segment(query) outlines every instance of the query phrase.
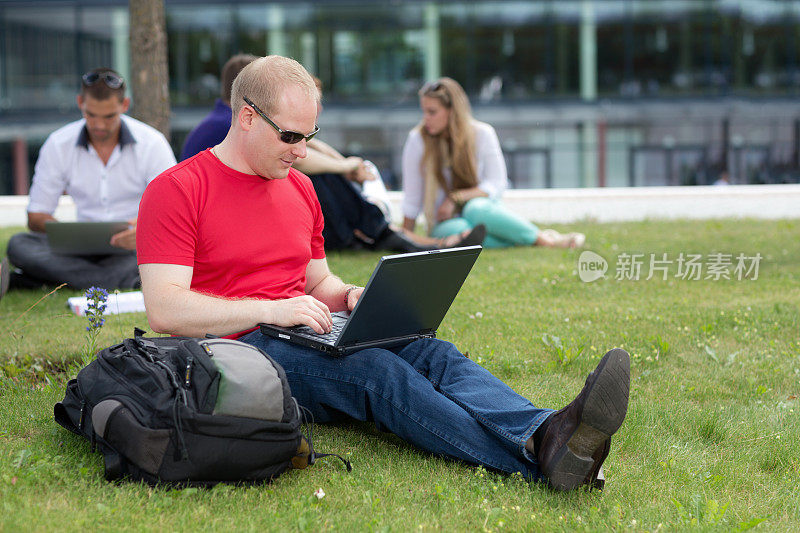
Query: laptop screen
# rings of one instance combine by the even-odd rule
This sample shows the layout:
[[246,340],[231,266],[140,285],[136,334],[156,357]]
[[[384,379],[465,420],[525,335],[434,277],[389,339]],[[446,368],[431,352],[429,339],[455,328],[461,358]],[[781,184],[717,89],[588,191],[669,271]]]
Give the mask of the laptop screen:
[[440,325],[481,251],[481,246],[465,247],[383,257],[374,271],[337,344],[344,345],[417,334],[434,332]]

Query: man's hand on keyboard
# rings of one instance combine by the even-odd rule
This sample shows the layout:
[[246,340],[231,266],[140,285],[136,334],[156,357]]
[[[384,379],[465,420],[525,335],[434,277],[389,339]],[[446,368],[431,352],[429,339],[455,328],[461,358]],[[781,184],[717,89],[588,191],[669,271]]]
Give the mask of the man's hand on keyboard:
[[347,303],[348,311],[352,311],[364,291],[364,287],[354,287],[351,291],[347,293]]
[[280,300],[274,300],[270,302],[271,318],[265,322],[280,326],[287,327],[298,325],[306,325],[318,333],[326,333],[331,330],[332,320],[329,309],[325,304],[309,295]]

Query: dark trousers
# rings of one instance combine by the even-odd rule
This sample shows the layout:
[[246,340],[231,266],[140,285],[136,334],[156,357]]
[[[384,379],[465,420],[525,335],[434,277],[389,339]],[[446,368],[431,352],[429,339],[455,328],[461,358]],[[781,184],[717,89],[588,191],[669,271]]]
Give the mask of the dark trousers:
[[389,225],[382,211],[375,205],[366,200],[351,182],[341,175],[337,174],[319,174],[310,177],[320,203],[325,221],[323,233],[326,249],[335,249],[350,248],[355,246],[359,243],[354,234],[354,230],[358,230],[371,240],[376,241],[383,236]]
[[137,288],[140,284],[140,280],[135,252],[107,255],[78,256],[57,254],[50,248],[46,235],[42,233],[29,232],[13,235],[8,244],[7,255],[9,260],[22,271],[23,284],[30,286],[37,283],[51,285],[65,283],[70,287],[76,289],[84,289],[94,286],[110,289],[127,288]]

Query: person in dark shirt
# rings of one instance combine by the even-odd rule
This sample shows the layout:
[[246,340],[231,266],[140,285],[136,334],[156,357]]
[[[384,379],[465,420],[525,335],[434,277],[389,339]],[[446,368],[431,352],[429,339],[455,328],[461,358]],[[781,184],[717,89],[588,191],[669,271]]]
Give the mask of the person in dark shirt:
[[230,127],[232,115],[230,104],[232,82],[238,73],[257,56],[249,54],[237,54],[230,58],[223,67],[221,75],[221,97],[216,100],[214,108],[188,135],[184,143],[180,157],[181,162],[208,148],[220,143],[226,136]]

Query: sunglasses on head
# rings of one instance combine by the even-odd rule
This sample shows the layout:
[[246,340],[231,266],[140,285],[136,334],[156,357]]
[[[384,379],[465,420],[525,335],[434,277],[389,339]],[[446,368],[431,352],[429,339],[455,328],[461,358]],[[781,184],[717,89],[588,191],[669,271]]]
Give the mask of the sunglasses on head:
[[421,92],[424,93],[434,92],[440,90],[443,86],[442,82],[436,81],[432,81],[434,82],[429,82],[425,84],[422,88]]
[[427,96],[435,98],[441,101],[446,107],[450,107],[452,104],[452,98],[450,93],[441,81],[432,81],[434,82],[429,82],[424,85],[418,94],[421,96]]
[[85,86],[91,86],[101,80],[111,89],[118,89],[124,84],[124,79],[120,76],[111,72],[105,72],[101,73],[95,72],[88,72],[82,76],[82,81]]
[[298,132],[285,130],[282,129],[278,126],[261,111],[251,100],[244,96],[245,103],[251,107],[269,124],[279,133],[279,137],[282,142],[288,144],[295,144],[303,140],[309,141],[321,130],[317,124],[313,131],[307,135]]

